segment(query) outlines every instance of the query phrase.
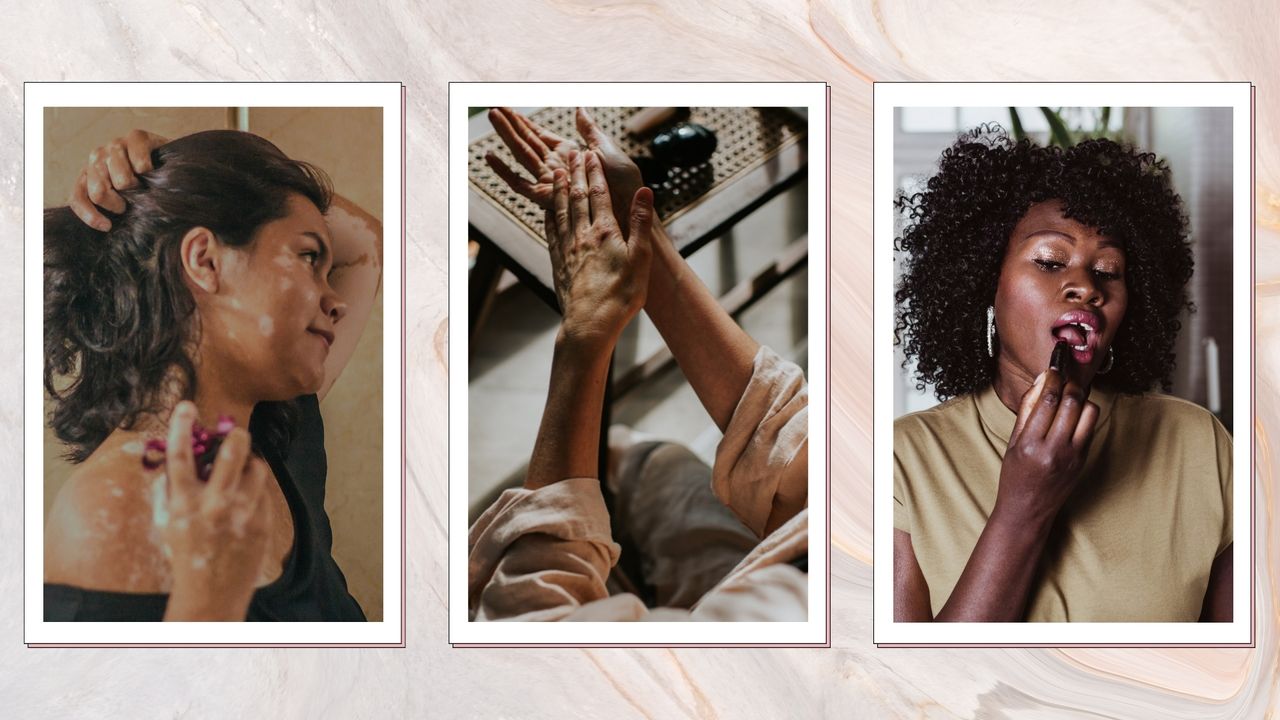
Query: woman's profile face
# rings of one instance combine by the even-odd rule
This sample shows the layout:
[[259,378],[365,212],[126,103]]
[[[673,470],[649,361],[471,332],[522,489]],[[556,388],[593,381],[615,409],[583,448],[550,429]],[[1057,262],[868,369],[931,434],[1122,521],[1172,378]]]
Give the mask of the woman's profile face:
[[995,311],[999,350],[998,374],[1013,374],[1029,382],[1048,367],[1052,351],[1058,340],[1066,340],[1072,347],[1069,376],[1081,385],[1088,385],[1103,363],[1125,315],[1128,299],[1125,272],[1125,251],[1117,242],[1064,215],[1059,200],[1033,204],[1011,233],[1001,268],[995,303]]
[[231,378],[251,385],[258,400],[286,400],[317,391],[323,381],[324,365],[334,338],[335,327],[347,308],[330,286],[327,277],[332,266],[332,244],[325,219],[316,206],[301,195],[291,195],[286,216],[262,225],[248,249],[226,253],[216,304],[211,304],[202,319],[205,337],[211,341],[204,350],[221,354],[220,364],[236,374]]

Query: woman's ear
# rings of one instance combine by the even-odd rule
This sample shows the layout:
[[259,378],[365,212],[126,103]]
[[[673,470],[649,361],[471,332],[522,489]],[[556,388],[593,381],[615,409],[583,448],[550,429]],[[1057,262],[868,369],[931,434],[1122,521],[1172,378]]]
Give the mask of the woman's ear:
[[221,252],[224,248],[217,241],[212,231],[203,227],[195,227],[188,231],[182,240],[180,247],[182,264],[186,275],[194,285],[209,293],[217,293],[219,285],[219,273],[222,264]]

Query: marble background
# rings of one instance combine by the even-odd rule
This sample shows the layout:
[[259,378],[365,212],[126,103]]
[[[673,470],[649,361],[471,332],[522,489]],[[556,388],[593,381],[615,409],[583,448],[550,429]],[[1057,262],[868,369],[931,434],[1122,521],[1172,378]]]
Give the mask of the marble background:
[[[402,80],[408,87],[407,311],[408,413],[408,649],[380,650],[28,650],[21,645],[21,485],[14,473],[0,493],[0,692],[11,715],[380,716],[387,713],[458,717],[812,717],[1264,717],[1277,712],[1280,520],[1272,451],[1280,440],[1280,362],[1266,352],[1280,337],[1280,77],[1280,9],[1272,2],[1081,2],[1038,5],[1012,0],[971,3],[760,0],[716,5],[659,0],[603,3],[497,1],[351,5],[312,2],[301,7],[211,3],[70,3],[11,5],[0,36],[0,243],[13,258],[22,252],[22,82],[26,80]],[[446,619],[446,184],[448,80],[690,80],[825,80],[833,86],[832,468],[853,468],[834,478],[832,648],[823,650],[459,650],[448,647]],[[1258,334],[1257,648],[1250,650],[878,650],[871,645],[871,342],[871,82],[875,80],[979,80],[1251,80],[1258,85],[1257,330]],[[12,339],[0,364],[0,463],[14,468],[22,458],[20,314],[0,316],[0,332]],[[17,262],[0,266],[0,297],[10,309],[21,306],[21,268]]]

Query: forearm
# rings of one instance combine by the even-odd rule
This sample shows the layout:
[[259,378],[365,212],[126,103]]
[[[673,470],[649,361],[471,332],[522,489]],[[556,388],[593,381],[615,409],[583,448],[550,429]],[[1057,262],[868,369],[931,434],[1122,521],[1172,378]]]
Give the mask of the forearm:
[[556,340],[547,400],[525,481],[525,488],[536,489],[569,478],[598,478],[598,456],[601,418],[612,342],[589,341],[570,336],[562,329]]
[[721,430],[725,429],[752,375],[753,363],[759,344],[734,321],[679,254],[663,228],[654,226],[654,255],[645,310],[660,333],[702,404]]
[[998,507],[989,519],[950,597],[935,617],[935,621],[996,622],[1015,622],[1024,620],[1031,589],[1053,520],[1030,522],[1003,514]]
[[326,376],[320,395],[325,395],[353,354],[373,309],[381,283],[383,262],[382,224],[379,220],[342,196],[334,195],[327,217],[332,240],[333,266],[329,278],[331,285],[347,306],[347,313],[335,328],[335,339],[326,363]]

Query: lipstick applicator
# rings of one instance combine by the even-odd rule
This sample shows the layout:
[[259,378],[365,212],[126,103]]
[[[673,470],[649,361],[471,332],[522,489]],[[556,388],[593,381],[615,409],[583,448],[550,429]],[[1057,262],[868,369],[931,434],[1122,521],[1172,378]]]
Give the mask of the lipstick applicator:
[[1070,344],[1066,341],[1060,339],[1055,345],[1052,352],[1049,365],[1050,369],[1058,370],[1062,377],[1066,378],[1072,357]]

